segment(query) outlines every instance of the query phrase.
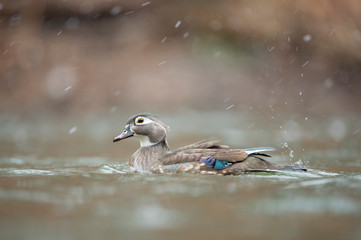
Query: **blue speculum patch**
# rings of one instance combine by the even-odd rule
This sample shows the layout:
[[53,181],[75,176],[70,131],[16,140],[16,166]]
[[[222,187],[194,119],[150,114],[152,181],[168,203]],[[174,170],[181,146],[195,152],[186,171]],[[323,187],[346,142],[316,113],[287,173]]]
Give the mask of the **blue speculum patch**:
[[202,158],[201,161],[203,161],[207,166],[215,169],[216,170],[221,170],[232,165],[232,163],[224,160],[218,160],[213,157],[209,157],[207,158]]

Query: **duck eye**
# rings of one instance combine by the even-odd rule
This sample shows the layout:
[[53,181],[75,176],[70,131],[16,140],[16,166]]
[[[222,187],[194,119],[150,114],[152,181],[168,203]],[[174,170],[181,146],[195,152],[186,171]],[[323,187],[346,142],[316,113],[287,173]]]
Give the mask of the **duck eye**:
[[138,117],[135,122],[137,123],[135,124],[140,124],[144,123],[144,118],[142,117]]

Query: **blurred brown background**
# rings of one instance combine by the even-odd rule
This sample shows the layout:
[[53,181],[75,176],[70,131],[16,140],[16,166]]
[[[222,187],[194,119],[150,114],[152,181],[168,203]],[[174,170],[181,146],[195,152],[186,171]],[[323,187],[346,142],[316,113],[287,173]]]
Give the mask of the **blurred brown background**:
[[118,112],[125,110],[133,112],[144,111],[180,111],[184,109],[226,110],[239,111],[255,108],[259,110],[274,108],[280,111],[303,112],[309,111],[319,114],[360,112],[359,102],[361,98],[361,2],[357,0],[287,1],[159,1],[131,0],[127,1],[103,0],[9,0],[0,2],[0,108],[3,113],[19,113],[24,116],[55,113],[80,114],[98,114],[105,111]]
[[[258,1],[166,0],[0,0],[0,207],[0,239],[148,239],[361,239],[361,148],[361,0],[355,0],[262,0]],[[132,173],[126,163],[140,145],[135,138],[112,144],[113,138],[121,132],[129,116],[144,111],[159,115],[171,128],[169,142],[172,149],[202,139],[214,138],[237,148],[265,146],[278,148],[270,161],[286,165],[302,165],[309,169],[308,173],[252,174],[230,177],[194,175],[141,175]]]

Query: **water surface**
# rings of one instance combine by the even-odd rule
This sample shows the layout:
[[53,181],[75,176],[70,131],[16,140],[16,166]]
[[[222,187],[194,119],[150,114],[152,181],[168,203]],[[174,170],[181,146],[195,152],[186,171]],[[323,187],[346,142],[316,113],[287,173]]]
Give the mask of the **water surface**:
[[348,123],[346,133],[332,133],[323,121],[309,119],[305,125],[299,119],[269,123],[236,114],[221,115],[214,113],[195,114],[190,117],[171,115],[164,120],[171,126],[170,144],[175,147],[210,136],[233,146],[270,146],[278,148],[271,161],[286,164],[300,164],[310,169],[305,173],[289,173],[285,172],[244,174],[239,176],[216,176],[180,174],[176,175],[142,175],[132,172],[127,165],[128,157],[139,147],[135,139],[113,145],[111,139],[121,131],[123,126],[120,122],[107,122],[97,119],[81,125],[79,120],[68,120],[59,125],[40,121],[13,123],[3,120],[8,133],[2,133],[2,145],[0,163],[0,239],[206,239],[319,239],[361,239],[361,171],[359,143],[360,134],[351,128],[357,128],[351,117],[342,120]]

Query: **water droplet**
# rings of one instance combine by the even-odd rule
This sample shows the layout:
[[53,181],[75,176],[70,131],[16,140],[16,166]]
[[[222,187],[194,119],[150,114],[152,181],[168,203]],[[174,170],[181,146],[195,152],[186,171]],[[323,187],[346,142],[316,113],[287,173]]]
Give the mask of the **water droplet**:
[[310,61],[307,61],[301,66],[304,67],[308,64],[309,64]]
[[116,6],[115,6],[110,10],[110,14],[114,16],[119,14],[121,12],[122,8],[118,5]]
[[274,46],[270,48],[267,48],[268,51],[271,52],[276,48]]
[[125,15],[129,15],[134,13],[134,11],[129,11],[125,13],[123,14]]
[[312,35],[311,34],[307,34],[303,36],[303,40],[304,42],[308,42],[312,40]]
[[149,5],[151,2],[149,1],[142,3],[142,7]]
[[161,42],[162,43],[164,43],[167,39],[167,37],[164,37]]
[[183,35],[183,38],[187,38],[189,36],[189,32],[185,32]]
[[159,63],[158,66],[160,66],[166,63],[166,61],[163,61]]
[[71,85],[67,87],[63,90],[65,91],[69,91],[72,87]]
[[179,22],[178,20],[174,27],[177,28],[181,25],[182,21],[179,20]]
[[291,149],[289,154],[290,158],[293,158],[294,156],[294,151],[292,150]]
[[76,132],[77,131],[77,127],[75,126],[71,128],[68,133],[71,135],[72,134]]
[[234,105],[231,105],[225,109],[228,110],[232,108],[233,106],[234,108]]
[[303,93],[302,92],[301,90],[299,93],[299,94],[301,97]]

